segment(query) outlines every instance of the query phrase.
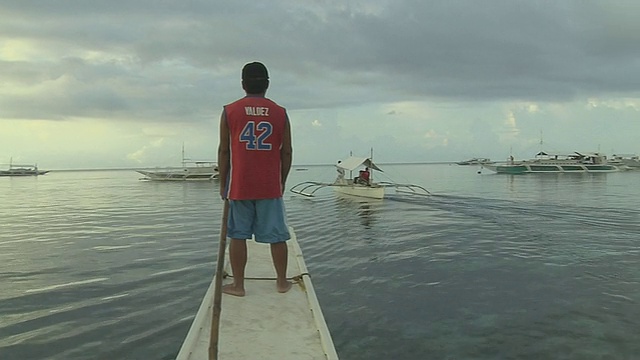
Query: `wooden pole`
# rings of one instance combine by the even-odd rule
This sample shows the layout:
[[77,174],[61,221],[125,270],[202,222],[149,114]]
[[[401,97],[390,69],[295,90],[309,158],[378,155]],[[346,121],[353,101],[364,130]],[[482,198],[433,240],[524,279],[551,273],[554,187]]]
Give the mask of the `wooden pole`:
[[225,199],[224,201],[222,223],[221,228],[217,263],[217,267],[215,275],[215,281],[211,329],[210,333],[209,360],[218,360],[218,349],[219,331],[221,308],[223,271],[225,258],[227,231],[229,201]]

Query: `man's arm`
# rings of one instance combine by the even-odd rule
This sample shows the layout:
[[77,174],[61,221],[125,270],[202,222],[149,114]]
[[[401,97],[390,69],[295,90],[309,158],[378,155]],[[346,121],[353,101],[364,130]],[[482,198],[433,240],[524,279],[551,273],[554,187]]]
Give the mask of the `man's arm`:
[[222,198],[226,198],[225,193],[229,172],[230,165],[229,130],[224,109],[220,119],[220,137],[218,151],[218,166],[220,185],[220,194]]
[[291,167],[292,161],[292,147],[291,134],[289,120],[287,119],[285,126],[282,146],[280,151],[281,163],[281,180],[282,192],[284,195],[285,188],[285,184]]

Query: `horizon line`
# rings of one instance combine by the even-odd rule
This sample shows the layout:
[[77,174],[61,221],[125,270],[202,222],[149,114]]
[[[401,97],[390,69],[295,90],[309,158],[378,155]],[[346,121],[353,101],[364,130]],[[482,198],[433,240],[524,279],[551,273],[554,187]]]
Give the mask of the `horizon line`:
[[[179,166],[157,166],[153,167],[121,167],[99,168],[68,168],[52,169],[47,171],[53,172],[78,171],[132,171],[143,170],[166,169],[177,169],[182,168]],[[418,161],[414,162],[388,162],[376,163],[380,165],[409,165],[432,164],[454,164],[458,161]],[[293,164],[291,168],[302,167],[336,166],[334,164],[320,164],[316,163],[314,164]]]

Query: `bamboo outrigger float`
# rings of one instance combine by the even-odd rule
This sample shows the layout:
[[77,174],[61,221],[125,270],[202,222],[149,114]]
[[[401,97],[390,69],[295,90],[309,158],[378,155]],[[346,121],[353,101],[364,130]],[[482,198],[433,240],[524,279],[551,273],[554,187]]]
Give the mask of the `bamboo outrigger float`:
[[[374,182],[372,174],[373,170],[383,172],[370,158],[350,157],[336,164],[339,174],[338,178],[332,183],[319,182],[315,181],[307,181],[294,185],[290,190],[291,192],[308,197],[313,197],[316,192],[321,189],[327,187],[332,187],[336,192],[361,197],[380,199],[384,198],[386,188],[393,188],[397,192],[419,195],[430,195],[429,191],[421,186],[413,184],[402,184],[390,182]],[[369,177],[364,181],[359,177],[352,177],[351,173],[358,168],[364,166],[369,173]],[[346,171],[350,171],[350,175],[347,179],[343,176]]]
[[[311,279],[293,229],[290,228],[291,239],[287,242],[289,249],[288,272],[294,283],[292,289],[283,294],[277,292],[275,286],[275,276],[268,244],[261,244],[247,239],[248,254],[249,258],[245,275],[246,296],[242,298],[223,294],[217,343],[218,353],[217,359],[226,360],[264,359],[285,360],[312,359],[337,360],[338,356],[313,287]],[[215,283],[214,278],[204,298],[178,354],[176,360],[199,360],[208,359],[212,324],[213,303]]]

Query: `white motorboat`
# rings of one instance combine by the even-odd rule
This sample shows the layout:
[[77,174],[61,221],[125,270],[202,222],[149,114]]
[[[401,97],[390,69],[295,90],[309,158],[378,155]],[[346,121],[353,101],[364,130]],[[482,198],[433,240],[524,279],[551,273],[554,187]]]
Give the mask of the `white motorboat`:
[[[247,240],[248,252],[251,257],[247,264],[245,275],[246,296],[238,297],[222,294],[221,307],[217,343],[217,359],[232,360],[261,359],[296,360],[303,359],[337,360],[338,356],[325,320],[293,229],[290,228],[291,239],[287,242],[289,249],[288,271],[294,284],[291,290],[284,294],[276,292],[275,283],[275,276],[268,244],[262,244]],[[208,359],[211,336],[215,282],[215,277],[205,295],[180,350],[175,360],[195,360]],[[227,251],[226,271],[230,272]]]

